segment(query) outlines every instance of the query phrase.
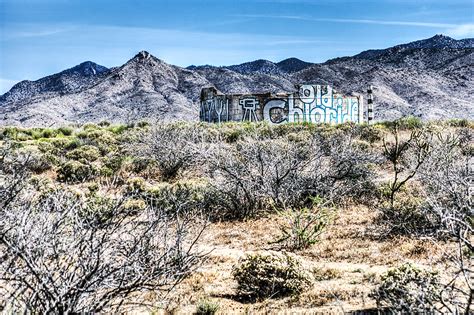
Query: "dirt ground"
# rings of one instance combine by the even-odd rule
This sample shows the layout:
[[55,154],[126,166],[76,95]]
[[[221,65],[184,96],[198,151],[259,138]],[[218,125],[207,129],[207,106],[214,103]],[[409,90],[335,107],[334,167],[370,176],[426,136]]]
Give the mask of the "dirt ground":
[[271,215],[264,218],[242,222],[232,222],[212,223],[197,248],[205,252],[210,251],[207,261],[191,276],[182,283],[170,298],[171,302],[167,305],[158,305],[153,293],[146,296],[152,307],[142,309],[144,313],[193,314],[200,303],[206,301],[219,305],[218,314],[329,314],[338,314],[373,309],[376,305],[370,294],[376,286],[381,274],[390,268],[405,262],[411,262],[422,267],[442,271],[444,263],[442,259],[443,245],[437,245],[428,240],[403,238],[379,239],[374,221],[377,213],[365,206],[350,206],[339,210],[333,222],[324,233],[318,243],[305,250],[292,253],[302,260],[304,268],[313,274],[316,280],[311,288],[299,295],[280,299],[269,299],[255,303],[241,303],[236,293],[237,284],[231,276],[232,268],[244,254],[260,251],[271,251],[277,249],[271,244],[279,235],[279,227],[282,222],[278,215]]

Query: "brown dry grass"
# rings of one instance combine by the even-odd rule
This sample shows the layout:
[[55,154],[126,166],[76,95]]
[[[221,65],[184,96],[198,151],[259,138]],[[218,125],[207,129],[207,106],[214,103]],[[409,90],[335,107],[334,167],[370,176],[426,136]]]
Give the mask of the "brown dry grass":
[[[374,219],[378,213],[364,206],[349,206],[344,209],[340,209],[334,221],[322,236],[320,242],[305,250],[294,252],[302,260],[305,268],[312,272],[316,280],[311,288],[298,296],[279,299],[271,299],[251,304],[241,303],[235,294],[236,284],[231,275],[233,265],[237,263],[239,258],[250,252],[272,250],[270,243],[279,235],[279,223],[281,219],[277,215],[241,222],[221,222],[211,224],[206,235],[200,240],[199,249],[206,251],[212,250],[208,259],[200,269],[182,283],[171,297],[171,303],[153,311],[160,313],[189,314],[195,312],[197,306],[203,299],[219,305],[219,314],[275,314],[325,314],[329,313],[338,314],[350,311],[367,309],[375,307],[375,301],[369,297],[370,292],[374,289],[381,274],[391,267],[407,261],[429,268],[442,269],[442,247],[436,246],[428,240],[406,238],[378,239],[374,231]],[[149,303],[158,303],[153,297],[149,296]],[[142,311],[152,312],[150,308]]]

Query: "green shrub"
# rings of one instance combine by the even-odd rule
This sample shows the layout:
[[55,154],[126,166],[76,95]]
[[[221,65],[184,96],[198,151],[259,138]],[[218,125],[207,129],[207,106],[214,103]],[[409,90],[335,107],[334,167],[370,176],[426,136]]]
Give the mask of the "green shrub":
[[63,181],[74,182],[79,182],[91,179],[95,176],[97,172],[95,168],[91,165],[82,163],[77,161],[68,161],[59,168],[58,173],[58,179]]
[[101,153],[97,147],[90,145],[85,145],[80,147],[79,147],[67,153],[66,156],[67,158],[79,161],[83,163],[90,162],[97,160],[101,155]]
[[274,243],[280,243],[292,250],[298,250],[307,248],[317,242],[319,238],[331,220],[331,212],[330,208],[324,206],[324,202],[323,199],[317,197],[313,199],[313,206],[309,208],[295,209],[287,210],[281,213],[285,220],[283,224],[280,225],[281,235]]
[[370,143],[374,143],[382,140],[384,136],[384,132],[380,125],[363,125],[359,126],[359,135],[361,139]]
[[134,177],[127,180],[127,184],[126,188],[129,193],[140,193],[145,192],[146,188],[146,182],[143,178],[139,177]]
[[83,125],[83,130],[87,131],[90,130],[94,130],[99,129],[101,128],[97,125],[93,123],[88,123]]
[[115,125],[107,128],[108,131],[112,132],[112,133],[117,135],[122,133],[129,128],[125,125]]
[[109,156],[103,159],[104,166],[108,167],[110,169],[114,172],[117,172],[122,166],[124,161],[127,157],[123,155],[111,155],[113,156]]
[[377,218],[378,226],[383,226],[388,235],[422,235],[429,234],[434,231],[439,223],[437,218],[433,215],[428,215],[424,209],[427,205],[422,190],[418,185],[412,184],[405,187],[400,190],[392,207],[389,203],[388,199],[390,194],[389,184],[383,184],[379,189],[383,201],[380,208],[381,212]]
[[102,127],[106,127],[110,126],[111,123],[108,121],[102,121],[97,124]]
[[244,298],[252,300],[266,298],[280,297],[299,294],[311,284],[311,277],[302,267],[300,261],[286,254],[250,254],[240,260],[233,268],[232,274],[238,285],[238,294]]
[[206,182],[195,182],[191,180],[186,181],[179,181],[172,184],[164,182],[157,184],[153,186],[145,187],[144,191],[142,195],[145,200],[149,205],[160,208],[166,211],[174,211],[177,209],[181,211],[181,213],[190,213],[197,210],[204,209],[206,210],[208,214],[212,214],[213,196],[209,195],[207,190],[208,186]]
[[149,126],[151,124],[147,121],[141,121],[137,123],[137,127],[140,128],[144,128]]
[[437,273],[421,269],[411,264],[407,263],[396,268],[390,270],[381,277],[381,283],[372,295],[376,300],[378,308],[388,309],[396,313],[408,314],[411,313],[433,313],[435,310],[434,305],[440,298],[441,287]]
[[447,125],[453,127],[470,127],[471,124],[469,120],[465,119],[451,119],[446,121]]
[[81,141],[79,139],[75,138],[70,140],[66,143],[65,142],[64,148],[67,150],[72,150],[77,148],[81,146]]
[[46,128],[41,131],[41,137],[44,138],[51,138],[56,136],[57,135],[57,131],[53,129],[47,128]]
[[208,300],[201,300],[198,305],[196,310],[195,314],[200,315],[212,315],[216,314],[219,308],[219,304],[212,302]]
[[59,129],[58,127],[58,132],[65,136],[69,136],[72,135],[73,131],[73,128],[69,127],[60,127]]
[[124,202],[124,208],[128,210],[133,210],[137,211],[145,209],[147,205],[146,206],[146,202],[142,199],[129,199]]

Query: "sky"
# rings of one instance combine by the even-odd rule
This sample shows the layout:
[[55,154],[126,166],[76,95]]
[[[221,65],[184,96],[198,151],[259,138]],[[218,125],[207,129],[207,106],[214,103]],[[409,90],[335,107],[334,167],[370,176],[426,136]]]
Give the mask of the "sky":
[[109,67],[122,65],[139,51],[145,50],[169,63],[182,66],[209,64],[216,65],[231,65],[259,59],[266,59],[277,62],[292,56],[310,62],[323,62],[330,58],[353,55],[368,49],[384,48],[440,34],[444,34],[457,39],[474,37],[474,0],[246,0],[0,0],[0,94],[4,93],[20,80],[35,80],[71,67],[85,61],[91,61]]

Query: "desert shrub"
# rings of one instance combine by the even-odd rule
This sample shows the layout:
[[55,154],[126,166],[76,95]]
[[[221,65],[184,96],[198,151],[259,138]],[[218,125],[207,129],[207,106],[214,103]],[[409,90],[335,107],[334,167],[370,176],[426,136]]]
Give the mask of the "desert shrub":
[[390,199],[391,191],[388,184],[383,184],[379,190],[382,196],[382,205],[379,205],[380,213],[376,220],[379,226],[384,230],[383,234],[388,235],[429,235],[436,231],[439,222],[436,216],[427,214],[424,209],[427,206],[422,187],[418,184],[408,184],[402,188],[397,193],[397,197],[393,204],[386,201]]
[[121,134],[122,133],[126,130],[129,129],[129,126],[125,125],[113,125],[108,127],[107,130],[117,135]]
[[160,124],[149,130],[144,130],[140,132],[136,142],[128,146],[127,150],[129,154],[137,158],[154,159],[162,177],[165,180],[171,180],[177,177],[179,173],[192,167],[196,161],[198,155],[203,154],[206,150],[203,144],[201,130],[195,128],[191,125],[179,124]]
[[35,173],[41,173],[50,169],[53,167],[53,161],[54,157],[46,155],[47,154],[32,154],[28,159],[26,165],[29,170]]
[[299,294],[311,284],[311,277],[303,268],[299,260],[287,254],[250,254],[240,259],[237,264],[233,267],[232,275],[238,284],[238,294],[244,299],[252,299],[273,298]]
[[429,132],[425,130],[416,130],[412,131],[407,139],[402,139],[402,138],[399,132],[400,127],[398,122],[396,122],[392,130],[391,128],[392,139],[384,139],[383,143],[384,149],[384,156],[391,164],[393,175],[393,180],[391,180],[388,187],[390,191],[389,194],[390,207],[394,207],[395,200],[397,194],[409,181],[413,179],[426,160],[429,155],[431,141]]
[[221,192],[220,200],[223,208],[227,209],[229,217],[238,219],[255,216],[262,211],[296,204],[303,199],[308,171],[308,164],[312,162],[312,157],[317,158],[317,153],[310,157],[310,146],[291,142],[286,139],[264,140],[247,139],[243,141],[239,141],[235,146],[222,146],[215,151],[209,161],[211,165],[211,177],[216,179],[214,183],[217,190]]
[[124,162],[127,158],[126,156],[122,155],[111,155],[104,158],[103,161],[104,166],[108,168],[114,173],[115,173],[120,170]]
[[305,130],[298,134],[290,133],[283,137],[277,136],[269,139],[247,135],[244,139],[231,144],[220,143],[211,151],[207,159],[210,174],[216,189],[221,195],[220,199],[222,208],[226,209],[229,218],[239,219],[256,216],[268,210],[300,207],[305,205],[310,198],[318,195],[330,200],[353,197],[361,199],[372,192],[370,185],[373,173],[368,165],[379,160],[370,150],[363,150],[354,143],[353,126],[349,125],[347,130],[338,130],[334,128],[324,128],[313,134]]
[[133,158],[131,162],[131,171],[135,173],[138,173],[150,171],[150,168],[156,165],[156,161],[153,159],[143,157],[139,157],[137,158]]
[[103,127],[107,127],[111,125],[112,124],[108,121],[104,120],[105,121],[102,121],[98,123],[98,126]]
[[71,182],[80,182],[94,178],[97,172],[94,166],[76,161],[68,161],[61,165],[58,171],[58,179],[62,181]]
[[376,300],[378,308],[384,308],[394,312],[409,313],[431,313],[435,311],[435,305],[438,300],[441,289],[437,273],[421,269],[411,264],[404,264],[397,268],[391,269],[381,277],[381,283],[375,290],[372,295]]
[[126,187],[127,192],[133,194],[145,192],[147,187],[146,185],[146,181],[143,178],[139,177],[132,177],[127,180]]
[[195,313],[197,315],[212,315],[216,314],[219,309],[219,304],[208,300],[200,300]]
[[408,117],[403,117],[396,120],[390,121],[388,121],[378,122],[377,125],[381,126],[387,129],[392,129],[396,126],[401,129],[409,129],[407,130],[417,129],[423,127],[423,123],[421,119],[418,117],[410,116],[406,116]]
[[466,262],[472,261],[474,250],[473,238],[474,230],[474,220],[472,202],[473,198],[472,189],[473,163],[474,155],[466,155],[465,148],[471,145],[474,138],[474,132],[470,129],[464,128],[455,132],[441,133],[435,136],[431,145],[432,149],[427,161],[420,170],[419,179],[425,193],[426,203],[423,209],[425,217],[435,217],[437,224],[433,236],[452,239],[457,246],[451,250],[446,252],[445,256],[448,260],[450,268],[453,271],[443,293],[446,308],[443,312],[454,313],[462,313],[467,314],[472,311],[472,302],[473,298],[472,281],[473,274],[472,265]]
[[286,247],[292,250],[298,250],[307,248],[317,242],[320,236],[330,222],[332,216],[331,214],[332,210],[327,206],[322,198],[315,197],[317,198],[313,198],[312,206],[299,209],[292,209],[280,212],[286,221],[280,225],[281,236],[275,241],[271,243],[281,244]]
[[141,195],[147,204],[154,206],[158,206],[162,209],[177,209],[184,213],[191,213],[202,210],[206,211],[206,215],[213,216],[213,201],[208,194],[208,186],[206,182],[195,182],[190,180],[188,181],[181,181],[171,184],[166,182],[153,185],[154,186],[145,186],[144,192]]
[[453,127],[469,127],[473,126],[471,122],[467,119],[450,119],[446,121],[447,125]]
[[117,201],[94,199],[84,199],[67,191],[57,189],[37,198],[24,198],[9,206],[1,208],[0,225],[0,243],[1,249],[0,278],[8,283],[0,287],[3,307],[11,312],[52,313],[119,313],[123,304],[132,303],[137,294],[147,291],[166,293],[173,289],[200,264],[202,255],[193,249],[197,239],[202,232],[201,221],[178,214],[165,214],[158,208],[145,208],[138,215],[134,215],[135,210],[125,209],[122,199]]
[[85,145],[74,149],[66,154],[67,158],[79,161],[83,163],[91,162],[97,160],[101,155],[99,149],[94,146],[90,145]]
[[67,141],[64,146],[64,149],[68,150],[72,150],[78,148],[82,144],[80,140],[76,138],[75,138]]
[[93,130],[100,129],[100,128],[97,124],[91,123],[88,123],[84,124],[82,128],[84,129],[82,130]]
[[16,134],[16,130],[11,127],[5,127],[0,129],[0,140],[3,140],[12,139],[14,134],[15,132]]
[[147,206],[146,202],[142,199],[128,199],[124,204],[124,208],[127,210],[133,210],[137,211],[145,209]]
[[41,132],[41,137],[44,138],[48,138],[55,137],[57,135],[57,131],[53,129],[47,128],[43,128]]
[[71,136],[73,133],[74,129],[70,127],[60,127],[59,129],[58,127],[58,132],[65,136]]
[[370,143],[374,143],[379,141],[383,139],[384,133],[384,131],[378,126],[380,125],[361,125],[358,132],[361,139]]
[[7,140],[0,145],[0,219],[3,215],[3,212],[12,202],[16,200],[19,195],[26,185],[30,176],[30,172],[25,164],[28,162],[28,156],[23,156],[18,154],[18,144]]
[[144,128],[149,126],[151,124],[147,121],[141,121],[137,123],[137,127],[140,128]]

